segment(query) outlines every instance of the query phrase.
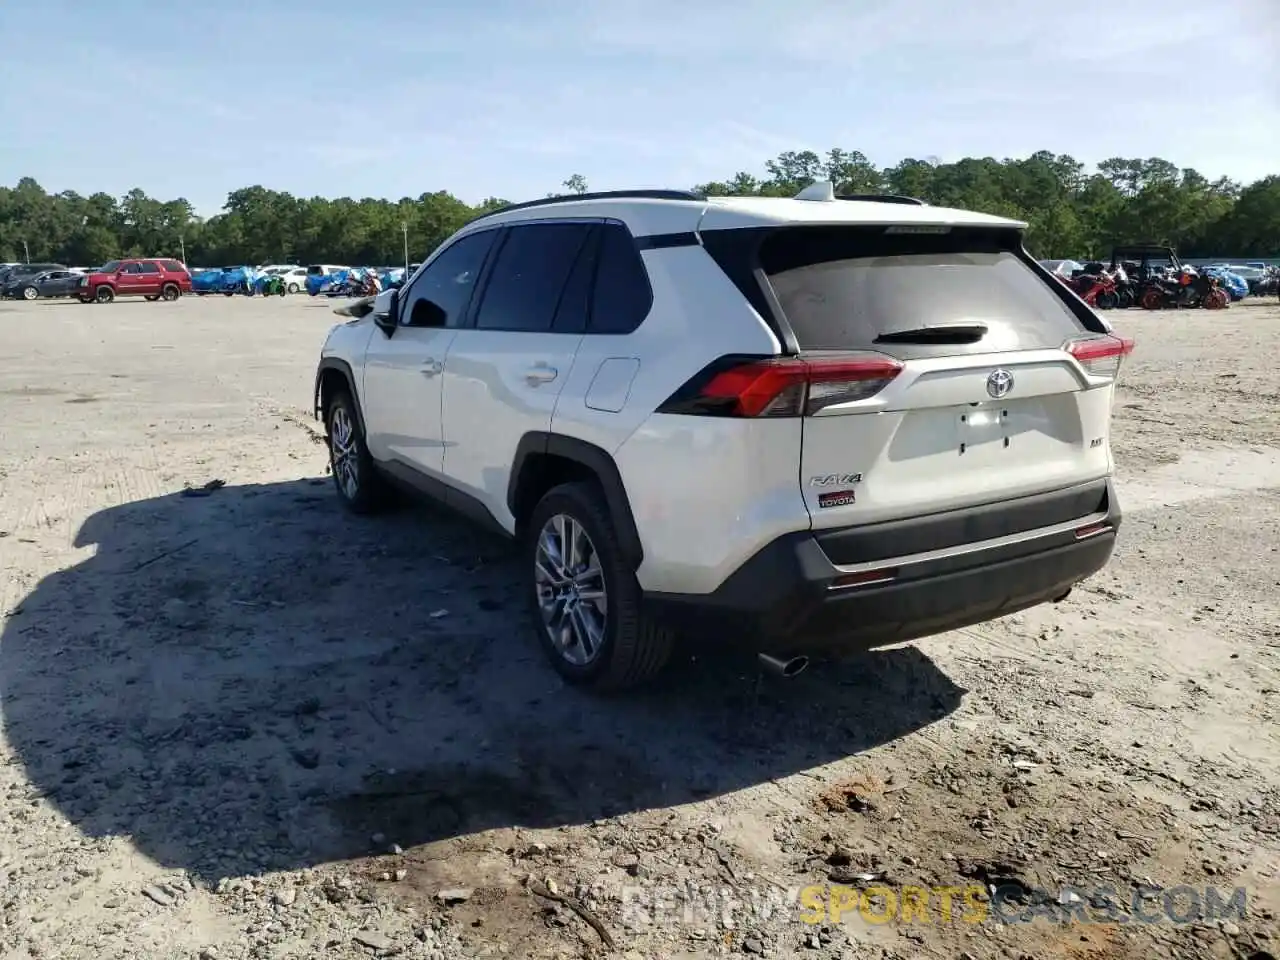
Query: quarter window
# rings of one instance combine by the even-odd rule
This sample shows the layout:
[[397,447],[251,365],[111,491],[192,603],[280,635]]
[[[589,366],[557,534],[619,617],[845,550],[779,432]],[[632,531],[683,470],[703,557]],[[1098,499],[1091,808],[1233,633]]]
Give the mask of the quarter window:
[[633,332],[646,317],[652,307],[652,294],[646,270],[632,237],[622,224],[606,223],[602,230],[591,315],[590,332],[594,334],[624,334]]

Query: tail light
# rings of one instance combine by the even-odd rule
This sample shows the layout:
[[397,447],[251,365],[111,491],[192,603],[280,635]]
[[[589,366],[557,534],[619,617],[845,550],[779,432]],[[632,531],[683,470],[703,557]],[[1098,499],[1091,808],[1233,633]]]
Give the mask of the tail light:
[[829,406],[866,399],[878,393],[902,371],[902,363],[881,354],[848,354],[819,358],[722,358],[694,377],[658,408],[657,412],[744,418],[766,418],[810,416]]
[[1077,360],[1090,376],[1115,379],[1118,375],[1123,358],[1133,351],[1135,343],[1134,339],[1111,335],[1069,341],[1064,348]]

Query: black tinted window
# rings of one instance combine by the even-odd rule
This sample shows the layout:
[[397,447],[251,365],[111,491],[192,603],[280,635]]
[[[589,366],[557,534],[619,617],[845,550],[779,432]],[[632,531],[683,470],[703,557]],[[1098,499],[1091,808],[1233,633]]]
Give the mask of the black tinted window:
[[402,323],[417,326],[456,326],[461,323],[481,269],[497,232],[489,230],[462,237],[440,253],[435,259],[418,277],[406,294],[401,314]]
[[161,271],[157,264],[149,262],[138,264],[138,272],[142,273],[151,274],[160,273]]
[[1019,235],[998,229],[956,228],[941,232],[924,232],[929,228],[879,227],[791,227],[772,234],[761,246],[760,261],[802,350],[885,349],[875,341],[883,335],[936,326],[981,323],[988,331],[975,342],[926,344],[887,351],[916,354],[950,354],[1055,347],[1084,328],[1065,301],[1018,256]]
[[552,326],[553,332],[582,334],[587,331],[592,295],[592,291],[599,249],[600,230],[594,227],[585,240],[564,287]]
[[476,329],[540,332],[550,331],[568,278],[590,229],[589,223],[544,223],[513,226],[508,230],[488,278],[476,320]]
[[619,224],[605,224],[602,229],[590,326],[591,333],[622,334],[633,332],[648,314],[652,304],[652,294],[645,268],[634,241],[627,229]]

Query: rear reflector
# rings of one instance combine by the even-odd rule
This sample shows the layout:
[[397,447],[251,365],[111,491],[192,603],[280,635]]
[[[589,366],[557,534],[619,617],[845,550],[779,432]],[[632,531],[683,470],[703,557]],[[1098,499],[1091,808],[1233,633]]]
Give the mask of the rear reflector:
[[830,583],[829,589],[838,589],[886,583],[895,580],[897,576],[897,569],[887,568],[839,576]]
[[1118,375],[1122,359],[1133,351],[1135,343],[1133,339],[1112,335],[1106,335],[1070,341],[1064,347],[1081,365],[1090,376],[1115,379]]
[[816,358],[782,358],[768,359],[724,358],[700,372],[658,408],[657,412],[729,417],[764,418],[810,416],[829,406],[866,399],[878,393],[902,371],[902,363],[881,354],[858,354]]
[[1075,536],[1077,540],[1085,539],[1112,530],[1111,524],[1107,522],[1100,522],[1093,524],[1087,525],[1076,529]]

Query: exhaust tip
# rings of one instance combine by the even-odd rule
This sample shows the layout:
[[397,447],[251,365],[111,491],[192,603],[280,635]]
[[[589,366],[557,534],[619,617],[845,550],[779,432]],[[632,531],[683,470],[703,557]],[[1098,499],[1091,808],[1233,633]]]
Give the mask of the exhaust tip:
[[762,666],[767,670],[784,679],[790,679],[798,675],[806,669],[809,664],[809,659],[804,656],[799,656],[787,658],[776,657],[768,654],[760,653],[758,658]]

